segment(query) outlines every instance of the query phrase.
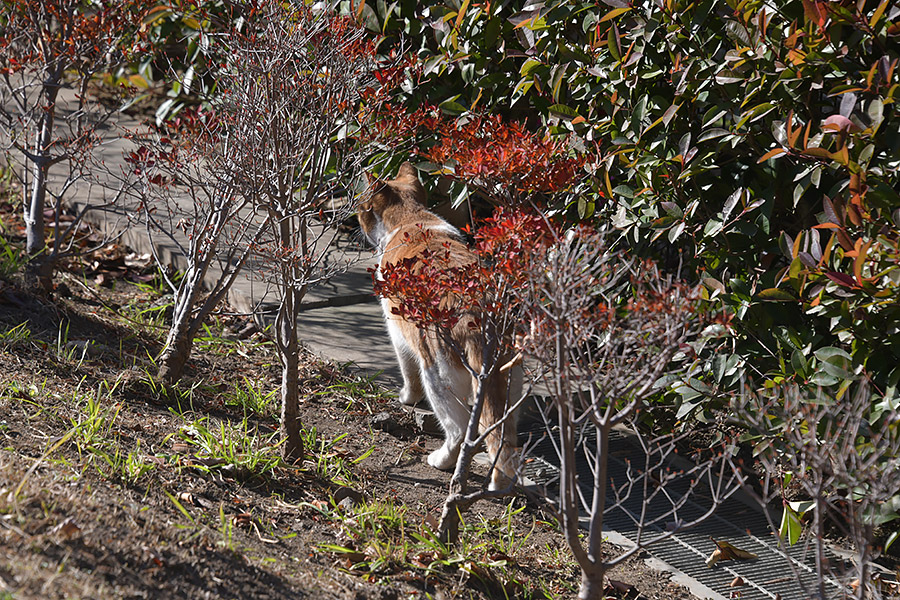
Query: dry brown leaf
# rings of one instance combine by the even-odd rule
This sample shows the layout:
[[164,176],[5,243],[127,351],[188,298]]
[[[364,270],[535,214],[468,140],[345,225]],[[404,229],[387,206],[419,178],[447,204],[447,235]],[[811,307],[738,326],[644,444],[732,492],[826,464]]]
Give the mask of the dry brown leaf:
[[411,563],[422,568],[426,568],[441,557],[434,551],[422,551],[408,558]]
[[720,561],[729,560],[752,560],[758,557],[754,554],[736,547],[729,543],[724,541],[720,541],[710,538],[716,544],[716,548],[706,561],[707,566],[711,567]]
[[71,539],[81,532],[81,528],[77,525],[72,517],[69,517],[52,529],[52,533],[57,533],[66,539]]
[[740,576],[734,578],[730,584],[730,587],[740,587],[746,585],[746,583]]
[[249,513],[239,513],[231,516],[233,525],[240,527],[244,527],[249,526],[252,522],[252,515]]
[[317,509],[322,510],[328,510],[330,507],[330,502],[323,500],[315,499],[308,503]]
[[342,563],[345,568],[350,569],[355,565],[366,562],[368,559],[366,555],[360,552],[348,552],[340,554],[339,562]]
[[436,531],[439,526],[439,521],[433,514],[427,514],[424,519],[424,524],[428,525],[432,530]]

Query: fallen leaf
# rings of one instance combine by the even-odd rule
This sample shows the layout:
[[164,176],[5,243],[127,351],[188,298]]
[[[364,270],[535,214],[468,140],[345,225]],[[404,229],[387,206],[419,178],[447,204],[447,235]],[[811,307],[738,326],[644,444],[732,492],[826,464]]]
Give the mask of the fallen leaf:
[[192,493],[188,492],[180,492],[177,497],[179,501],[183,504],[193,506],[200,506]]
[[424,446],[417,442],[414,442],[408,446],[406,450],[417,453],[427,453],[428,451]]
[[69,517],[51,530],[52,533],[58,533],[66,539],[71,539],[81,532],[81,528],[77,525],[72,517]]
[[740,549],[725,541],[720,541],[710,538],[715,543],[717,547],[707,559],[706,563],[710,568],[719,561],[730,560],[748,560],[757,559],[756,555],[747,551]]
[[325,511],[330,508],[330,504],[328,501],[316,499],[308,503],[318,510]]
[[734,578],[730,584],[730,587],[740,587],[746,585],[746,583],[740,576]]
[[423,568],[426,568],[439,558],[438,554],[434,551],[422,551],[408,558],[409,561],[416,566]]
[[181,454],[186,454],[190,452],[191,448],[189,444],[183,442],[175,441],[172,446],[173,452]]
[[427,514],[424,519],[424,523],[430,528],[436,532],[439,527],[439,521],[433,514]]
[[240,527],[244,527],[248,526],[252,524],[252,515],[249,513],[238,513],[231,516],[233,525]]
[[366,562],[368,559],[364,553],[352,551],[350,552],[341,553],[339,562],[342,562],[347,569],[351,569],[355,565]]

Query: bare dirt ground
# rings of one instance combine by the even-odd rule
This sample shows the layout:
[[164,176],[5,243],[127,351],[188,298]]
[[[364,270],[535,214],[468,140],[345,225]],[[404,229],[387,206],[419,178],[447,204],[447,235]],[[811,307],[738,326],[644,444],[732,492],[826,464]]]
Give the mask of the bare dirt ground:
[[[113,248],[70,265],[57,279],[54,297],[31,297],[18,286],[12,273],[0,278],[0,598],[514,598],[566,598],[575,596],[579,574],[551,517],[521,498],[479,504],[467,514],[463,539],[457,548],[442,548],[429,533],[439,514],[449,476],[426,465],[425,454],[441,443],[438,436],[422,431],[388,392],[361,375],[305,355],[301,382],[308,457],[301,465],[284,465],[276,444],[279,365],[271,343],[244,318],[219,314],[196,344],[185,383],[176,390],[164,390],[155,383],[153,361],[164,333],[167,297],[154,286],[151,269],[123,248]],[[609,598],[681,599],[691,594],[635,559],[612,573]],[[0,210],[4,239],[13,246],[19,241],[15,214],[8,204]]]

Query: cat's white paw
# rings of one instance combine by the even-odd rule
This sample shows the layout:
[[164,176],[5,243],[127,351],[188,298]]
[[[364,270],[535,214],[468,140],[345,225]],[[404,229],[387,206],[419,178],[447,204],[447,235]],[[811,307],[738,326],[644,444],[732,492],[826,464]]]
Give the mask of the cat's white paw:
[[415,406],[422,402],[424,395],[422,392],[413,392],[408,386],[404,386],[400,391],[399,396],[399,401],[402,405],[409,406]]
[[429,455],[427,459],[428,464],[440,470],[452,470],[455,466],[458,452],[453,452],[445,445],[440,448]]

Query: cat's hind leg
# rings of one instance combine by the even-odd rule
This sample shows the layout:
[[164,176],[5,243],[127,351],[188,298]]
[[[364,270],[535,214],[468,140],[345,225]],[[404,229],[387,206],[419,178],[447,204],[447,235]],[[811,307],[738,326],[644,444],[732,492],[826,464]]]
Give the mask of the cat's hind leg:
[[514,366],[509,373],[495,372],[485,381],[485,400],[480,424],[483,431],[494,426],[486,438],[486,449],[493,466],[489,489],[495,491],[507,489],[516,481],[519,468],[520,455],[517,445],[517,429],[518,411],[511,409],[522,396],[522,372],[520,367]]
[[429,455],[427,461],[432,466],[441,470],[450,470],[455,467],[461,444],[464,438],[469,419],[470,411],[468,400],[471,390],[471,377],[465,369],[451,364],[447,361],[439,361],[422,369],[422,381],[428,399],[436,418],[444,431],[445,437],[444,445]]

